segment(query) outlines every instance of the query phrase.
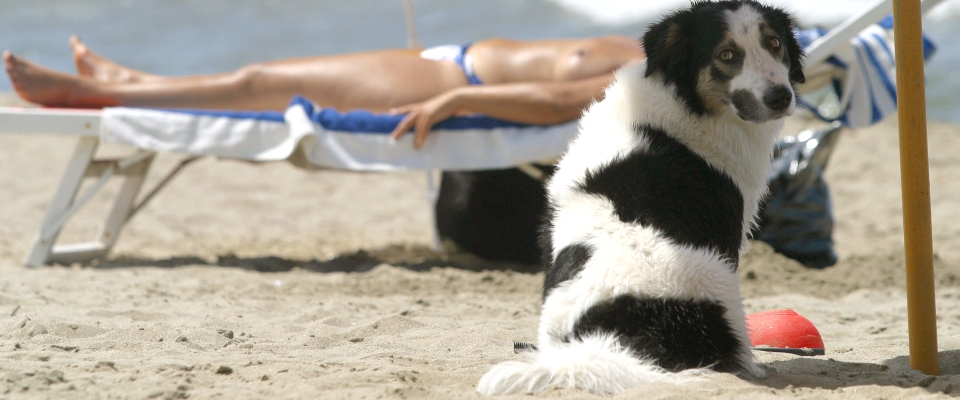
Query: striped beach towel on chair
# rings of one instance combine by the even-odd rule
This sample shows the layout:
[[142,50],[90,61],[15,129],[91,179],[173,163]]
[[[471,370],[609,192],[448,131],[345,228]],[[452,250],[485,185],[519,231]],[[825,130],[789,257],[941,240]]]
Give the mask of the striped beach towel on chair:
[[[837,121],[848,127],[861,127],[873,125],[897,109],[896,86],[896,66],[893,35],[893,17],[889,16],[866,29],[850,40],[849,45],[837,49],[822,66],[813,66],[807,76],[824,75],[826,80],[808,79],[807,87],[826,86],[826,91],[811,89],[807,95],[800,98],[800,102],[820,119],[830,122]],[[829,31],[815,28],[797,31],[797,36],[801,46],[806,47]],[[924,36],[923,41],[925,61],[937,51],[934,43]]]

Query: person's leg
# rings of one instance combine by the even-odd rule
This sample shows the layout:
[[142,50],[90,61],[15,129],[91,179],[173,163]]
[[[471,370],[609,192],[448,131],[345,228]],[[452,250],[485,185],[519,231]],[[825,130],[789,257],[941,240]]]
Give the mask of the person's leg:
[[393,107],[421,101],[447,90],[467,84],[460,69],[451,63],[420,59],[415,50],[393,50],[343,55],[294,59],[250,65],[231,73],[197,76],[142,79],[134,82],[103,82],[88,76],[69,75],[45,68],[6,52],[4,58],[7,72],[16,91],[26,100],[49,106],[74,107],[133,106],[268,110],[284,110],[293,95],[302,95],[324,107],[330,107],[342,110],[359,109],[386,111]]
[[451,62],[420,59],[418,50],[390,50],[386,51],[293,59],[256,64],[241,68],[237,73],[246,84],[249,93],[270,94],[286,101],[294,94],[300,94],[322,106],[343,110],[360,109],[375,111],[387,111],[392,108],[426,100],[445,91],[468,84],[466,77],[460,68]]
[[101,81],[108,82],[138,82],[148,80],[159,80],[166,79],[166,77],[150,74],[120,65],[92,51],[80,40],[78,36],[74,35],[69,39],[77,71],[80,75],[88,76]]
[[56,107],[96,108],[114,106],[173,107],[189,107],[207,103],[213,108],[223,105],[224,90],[229,87],[226,76],[193,77],[159,82],[104,82],[85,76],[67,74],[40,66],[7,51],[2,54],[6,70],[15,91],[25,100],[45,106]]
[[[42,67],[14,55],[8,51],[4,51],[3,56],[6,72],[15,91],[25,100],[46,106],[59,107],[99,107],[117,105],[116,100],[94,97],[94,91],[90,88],[86,81],[96,82],[89,78],[81,79],[81,77],[65,74]],[[78,95],[83,98],[78,100]]]

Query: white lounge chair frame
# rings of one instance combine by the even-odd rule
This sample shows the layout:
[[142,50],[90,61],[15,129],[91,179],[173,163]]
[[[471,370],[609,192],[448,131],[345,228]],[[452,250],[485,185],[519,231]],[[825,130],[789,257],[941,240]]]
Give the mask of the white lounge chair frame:
[[[189,156],[184,158],[149,190],[142,190],[151,165],[156,155],[153,151],[139,149],[129,156],[118,158],[97,158],[100,141],[101,110],[87,110],[27,108],[0,108],[0,131],[30,134],[48,134],[78,137],[78,142],[33,242],[25,263],[29,268],[58,263],[88,262],[107,255],[116,243],[123,226],[185,167],[203,156]],[[79,243],[57,244],[57,240],[68,221],[91,200],[110,179],[118,176],[123,179],[120,189],[99,232],[93,240]],[[438,171],[428,170],[427,175],[427,200],[434,205],[438,195]],[[435,229],[433,235],[433,249],[440,249],[440,240]],[[96,180],[81,193],[80,189],[86,179]]]
[[[0,108],[0,131],[33,134],[50,134],[80,137],[78,142],[25,261],[27,266],[36,267],[53,263],[87,262],[107,255],[115,245],[123,225],[151,199],[185,166],[199,157],[188,157],[164,176],[153,188],[140,195],[148,171],[155,156],[155,152],[140,150],[127,157],[116,159],[96,158],[100,129],[100,110],[39,109],[33,108]],[[90,200],[109,179],[118,176],[123,178],[122,186],[106,219],[95,239],[88,242],[57,245],[57,240],[67,221]],[[816,65],[824,61],[841,45],[892,11],[891,0],[881,0],[872,7],[850,18],[810,45],[807,51],[806,65]],[[435,172],[428,172],[429,199],[435,201],[437,196]],[[922,0],[923,13],[945,0]],[[79,192],[85,178],[96,178],[95,183],[82,193]],[[434,231],[434,247],[439,249],[439,239]]]
[[[21,108],[2,108],[0,112],[0,125],[4,131],[31,134],[48,134],[78,136],[78,142],[34,240],[25,263],[32,267],[53,263],[86,262],[107,255],[116,242],[123,225],[187,164],[198,157],[187,157],[138,200],[149,169],[155,156],[154,152],[139,150],[131,155],[121,158],[97,158],[100,128],[100,112],[95,110],[42,109]],[[60,245],[56,245],[57,238],[70,218],[88,203],[91,198],[113,177],[123,177],[123,182],[110,211],[96,238],[88,242]],[[80,188],[86,178],[96,178],[95,182],[81,194]]]

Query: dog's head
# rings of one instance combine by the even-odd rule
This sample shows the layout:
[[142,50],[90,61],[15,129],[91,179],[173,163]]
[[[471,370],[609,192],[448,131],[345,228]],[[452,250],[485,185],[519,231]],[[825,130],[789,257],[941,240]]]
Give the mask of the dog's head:
[[759,123],[791,115],[795,109],[795,84],[805,82],[800,59],[804,54],[793,34],[794,20],[781,9],[766,6],[751,0],[735,1],[695,1],[691,8],[673,13],[650,27],[641,40],[648,58],[645,76],[657,74],[667,83],[673,85],[680,100],[695,114],[704,115],[724,112],[729,108],[743,120]]

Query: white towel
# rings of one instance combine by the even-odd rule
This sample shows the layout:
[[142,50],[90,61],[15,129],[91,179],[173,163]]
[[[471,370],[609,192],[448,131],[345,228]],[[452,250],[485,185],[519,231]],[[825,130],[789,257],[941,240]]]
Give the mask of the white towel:
[[414,150],[412,133],[394,143],[388,135],[403,117],[362,111],[342,113],[331,109],[321,109],[302,97],[295,97],[285,113],[194,110],[166,110],[117,107],[103,109],[100,138],[105,142],[123,144],[154,151],[173,152],[254,161],[275,161],[292,159],[298,166],[368,171],[384,171],[418,169],[465,170],[499,169],[536,161],[552,160],[562,154],[576,133],[577,121],[554,125],[532,125],[518,124],[482,116],[454,117],[437,124],[421,150]]

